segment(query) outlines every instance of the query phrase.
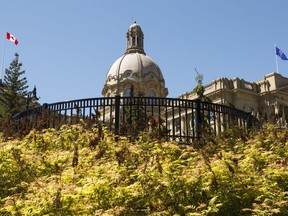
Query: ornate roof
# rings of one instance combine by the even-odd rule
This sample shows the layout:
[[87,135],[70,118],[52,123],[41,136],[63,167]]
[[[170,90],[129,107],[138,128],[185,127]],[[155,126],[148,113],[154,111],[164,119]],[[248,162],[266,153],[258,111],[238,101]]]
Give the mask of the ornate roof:
[[[144,35],[140,26],[135,22],[129,28],[126,35],[126,42],[127,46],[124,55],[119,58],[113,63],[108,72],[106,78],[106,82],[104,87],[102,93],[105,97],[107,90],[111,89],[117,85],[121,82],[128,80],[130,84],[139,83],[145,84],[150,83],[155,83],[160,87],[165,89],[165,81],[162,73],[159,67],[155,61],[144,52]],[[161,92],[167,92],[165,96],[169,93],[167,89]],[[119,92],[119,85],[117,88]]]

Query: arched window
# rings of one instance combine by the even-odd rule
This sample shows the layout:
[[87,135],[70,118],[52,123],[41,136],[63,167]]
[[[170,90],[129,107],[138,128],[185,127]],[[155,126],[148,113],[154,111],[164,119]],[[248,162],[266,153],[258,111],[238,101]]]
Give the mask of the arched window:
[[124,97],[129,97],[131,92],[131,89],[130,88],[126,88],[124,92],[124,96],[123,94]]

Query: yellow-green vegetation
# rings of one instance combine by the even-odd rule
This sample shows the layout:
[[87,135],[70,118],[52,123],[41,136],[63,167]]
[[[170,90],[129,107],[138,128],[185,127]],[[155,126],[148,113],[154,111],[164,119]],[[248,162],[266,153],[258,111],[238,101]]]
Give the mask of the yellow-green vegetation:
[[114,137],[105,130],[87,129],[82,125],[64,126],[60,130],[48,129],[41,131],[32,131],[21,139],[14,138],[1,140],[0,147],[0,215],[123,215],[222,215],[288,215],[288,173],[287,169],[288,157],[288,130],[278,130],[271,126],[247,137],[240,129],[230,130],[216,138],[211,138],[195,142],[194,146],[181,145],[174,142],[154,141],[146,133],[136,141],[132,143],[126,138],[120,138],[116,143]]

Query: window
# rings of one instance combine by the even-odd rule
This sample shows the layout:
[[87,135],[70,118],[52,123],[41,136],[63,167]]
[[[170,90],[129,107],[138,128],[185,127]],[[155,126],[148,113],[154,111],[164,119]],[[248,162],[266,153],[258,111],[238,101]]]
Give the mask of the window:
[[212,111],[209,112],[210,118],[211,119],[209,120],[214,121],[215,117],[215,113]]
[[150,97],[149,101],[151,105],[152,104],[155,104],[155,99],[152,98],[155,97],[156,97],[156,92],[152,89],[151,88],[148,92],[148,97]]
[[130,88],[126,88],[124,92],[124,97],[129,97],[131,92],[131,89]]

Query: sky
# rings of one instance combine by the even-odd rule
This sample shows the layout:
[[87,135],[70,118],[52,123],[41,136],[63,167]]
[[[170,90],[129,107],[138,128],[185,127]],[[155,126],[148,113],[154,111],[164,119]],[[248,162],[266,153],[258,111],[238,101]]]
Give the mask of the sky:
[[[18,52],[20,61],[29,85],[29,91],[36,85],[40,103],[51,103],[76,99],[102,97],[101,93],[108,70],[115,61],[124,54],[126,47],[126,33],[130,25],[135,21],[140,25],[144,34],[144,50],[161,68],[169,93],[168,97],[176,97],[194,88],[196,84],[195,79],[196,74],[195,69],[204,76],[203,84],[207,84],[221,77],[233,78],[237,77],[252,82],[263,79],[265,75],[276,71],[275,44],[288,56],[288,35],[287,20],[288,0],[282,0],[187,0],[147,0],[143,1],[123,0],[32,0],[22,0],[6,1],[2,0],[0,4],[0,55],[4,62],[3,67],[8,68],[14,57],[14,53]],[[288,77],[288,61],[283,61],[278,57],[279,73]],[[16,37],[19,42],[17,46],[5,39],[7,31]]]

